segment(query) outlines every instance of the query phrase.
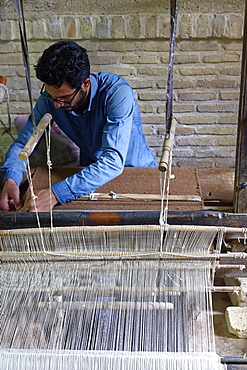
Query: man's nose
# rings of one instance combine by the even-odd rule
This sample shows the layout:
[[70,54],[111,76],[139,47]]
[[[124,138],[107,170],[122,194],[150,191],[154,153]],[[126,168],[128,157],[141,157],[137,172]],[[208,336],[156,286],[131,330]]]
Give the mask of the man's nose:
[[64,106],[64,102],[60,101],[61,102],[54,101],[54,104],[55,108],[59,108],[63,106]]

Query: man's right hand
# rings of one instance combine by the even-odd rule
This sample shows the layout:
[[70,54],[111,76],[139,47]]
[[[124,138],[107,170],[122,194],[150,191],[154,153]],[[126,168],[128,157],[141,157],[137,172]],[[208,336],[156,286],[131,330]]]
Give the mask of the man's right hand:
[[1,207],[3,211],[18,211],[22,206],[21,202],[20,201],[20,191],[18,186],[15,182],[15,181],[9,178],[5,181],[2,192],[0,202],[0,207]]

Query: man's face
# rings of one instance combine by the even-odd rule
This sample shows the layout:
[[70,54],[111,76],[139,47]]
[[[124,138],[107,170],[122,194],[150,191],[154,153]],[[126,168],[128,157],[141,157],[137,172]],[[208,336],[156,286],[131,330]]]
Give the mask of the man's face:
[[90,87],[90,80],[88,77],[82,84],[82,85],[75,89],[72,89],[68,83],[66,82],[63,83],[59,89],[49,85],[45,84],[44,83],[44,87],[49,96],[53,101],[55,108],[70,111],[75,109],[78,110],[81,105],[85,109],[88,98]]

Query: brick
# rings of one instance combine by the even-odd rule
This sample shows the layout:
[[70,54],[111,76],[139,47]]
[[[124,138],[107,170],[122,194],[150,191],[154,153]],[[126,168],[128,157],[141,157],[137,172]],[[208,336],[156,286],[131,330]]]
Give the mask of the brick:
[[217,117],[212,115],[200,115],[196,114],[198,115],[183,115],[178,117],[178,122],[181,124],[196,124],[201,125],[201,124],[205,125],[206,124],[211,125],[216,123],[217,121]]
[[156,38],[157,36],[158,27],[157,22],[157,16],[155,15],[153,15],[146,19],[145,36],[145,38]]
[[204,159],[200,161],[200,159],[195,158],[194,154],[192,157],[193,158],[184,158],[181,160],[180,158],[175,161],[174,160],[176,166],[181,167],[197,167],[210,168],[214,167],[212,164],[212,160],[210,159]]
[[51,16],[48,20],[47,25],[48,23],[48,35],[50,39],[53,39],[58,40],[62,38],[62,29],[61,18],[58,16]]
[[16,21],[11,20],[7,20],[5,21],[1,21],[0,24],[0,39],[3,40],[8,40],[6,41],[12,40],[19,39],[19,29]]
[[225,15],[217,14],[215,15],[214,15],[213,19],[212,36],[215,37],[222,37],[226,35],[226,30],[227,20]]
[[106,65],[103,66],[99,65],[92,68],[92,72],[97,73],[101,72],[103,70],[106,72],[114,73],[121,76],[132,76],[136,75],[135,69],[133,68],[118,67],[112,66],[106,67]]
[[160,89],[166,89],[167,85],[167,78],[165,79],[160,78],[156,81],[155,82],[155,86]]
[[164,124],[165,121],[164,116],[165,115],[150,115],[146,114],[148,115],[142,115],[142,120],[143,124]]
[[[2,44],[2,46],[0,50],[0,57],[3,53],[4,54],[14,53],[18,51],[17,48],[17,43],[15,42],[16,43],[11,42],[7,42],[7,43]],[[0,60],[1,62],[1,58]]]
[[158,66],[156,67],[151,66],[149,67],[138,67],[138,73],[142,75],[153,76],[160,76],[167,75],[167,67]]
[[180,92],[178,95],[179,100],[184,101],[188,101],[193,100],[198,101],[215,100],[217,96],[217,93],[212,91],[213,92],[207,91],[199,91],[193,90],[195,91]]
[[[40,40],[38,41],[33,42],[29,41],[28,43],[28,47],[29,53],[37,54],[38,52],[39,54],[41,53],[53,43],[49,41]],[[18,44],[18,51],[21,52],[21,46],[22,45]]]
[[211,36],[212,34],[212,15],[210,14],[201,14],[196,21],[196,26],[195,24],[196,32],[196,37],[199,38],[206,38]]
[[219,99],[224,100],[237,100],[238,102],[239,98],[239,92],[238,90],[236,90],[231,91],[221,91],[219,95]]
[[196,86],[196,81],[194,79],[182,78],[184,79],[178,78],[176,77],[178,76],[174,76],[173,85],[174,89],[187,89],[192,88]]
[[181,103],[177,104],[175,104],[177,103],[173,104],[173,107],[174,113],[191,112],[195,112],[195,104],[186,103],[182,104]]
[[222,75],[239,76],[240,74],[241,68],[240,64],[234,65],[233,64],[230,66],[221,66],[220,71],[220,72]]
[[207,89],[217,88],[221,89],[228,88],[235,88],[239,86],[239,82],[238,79],[234,78],[226,78],[218,77],[216,78],[210,78],[198,79],[195,81],[195,85],[200,88],[209,88]]
[[126,79],[132,87],[134,89],[140,89],[153,88],[153,79],[142,78],[132,77],[131,77],[126,78]]
[[218,121],[221,124],[237,124],[238,120],[238,113],[235,114],[221,115],[220,114]]
[[241,15],[230,15],[229,18],[229,37],[235,39],[241,39],[241,38],[243,34],[243,16]]
[[1,54],[1,62],[0,60],[1,65],[18,65],[22,64],[23,60],[22,55],[21,53],[11,53],[7,54]]
[[136,45],[132,42],[128,42],[118,41],[113,43],[105,41],[99,45],[98,50],[103,51],[112,51],[124,53],[125,52],[136,51],[137,49]]
[[220,45],[218,42],[214,41],[182,41],[180,44],[180,51],[184,51],[188,52],[195,51],[216,51],[220,50]]
[[63,17],[63,35],[65,39],[76,39],[77,37],[77,28],[78,28],[76,24],[77,19],[74,17],[70,16],[67,16]]
[[110,28],[109,17],[105,16],[100,16],[102,17],[97,17],[96,30],[96,36],[100,39],[108,39],[110,34]]
[[119,56],[115,54],[111,53],[104,53],[98,52],[94,52],[90,54],[90,62],[92,66],[99,65],[110,65],[117,64],[119,60]]
[[225,53],[210,53],[206,55],[204,55],[202,59],[204,63],[218,63],[229,62],[227,63],[234,62],[240,62],[240,53],[234,52],[236,53],[227,53],[223,52]]
[[181,124],[177,125],[176,126],[176,136],[192,135],[195,134],[195,128],[190,126],[180,125]]
[[217,150],[217,148],[215,147],[213,148],[208,148],[210,149],[205,148],[202,150],[201,151],[199,147],[194,156],[197,158],[222,158],[233,157],[234,154],[235,156],[235,150],[231,149],[228,148],[230,147],[225,147],[223,151],[221,147],[221,150]]
[[84,39],[90,39],[92,36],[93,38],[93,21],[91,17],[80,17],[79,20],[79,33],[78,37]]
[[222,48],[225,50],[232,51],[237,51],[242,50],[242,41],[240,40],[234,40],[234,42],[225,42],[222,44]]
[[122,63],[131,64],[154,64],[158,63],[159,59],[157,55],[144,54],[142,55],[130,54],[126,54],[121,57],[121,61]]
[[190,53],[191,54],[175,52],[174,59],[174,64],[188,64],[199,63],[200,61],[200,56],[197,52],[196,54]]
[[166,38],[170,39],[170,16],[166,14],[162,14],[158,16],[157,25],[158,23],[158,34],[157,36],[162,38]]
[[15,66],[14,69],[12,65],[8,65],[4,64],[1,63],[2,59],[2,57],[1,55],[0,62],[1,70],[2,70],[1,74],[3,74],[7,79],[7,87],[10,87],[9,81],[9,77],[13,77],[13,75],[16,79],[16,75],[17,77],[19,71],[23,70],[24,67]]
[[215,67],[199,66],[194,67],[196,66],[191,67],[191,66],[189,67],[180,67],[179,70],[180,74],[186,76],[206,75],[215,75],[217,74],[217,70]]
[[166,95],[164,91],[157,91],[150,90],[146,91],[140,92],[138,94],[138,98],[141,100],[147,100],[151,101],[156,100],[154,101],[161,100],[166,100]]
[[217,158],[214,163],[214,167],[217,168],[234,168],[235,166],[235,158]]
[[206,136],[208,135],[202,136],[198,136],[192,135],[194,136],[185,136],[177,138],[177,143],[182,146],[186,145],[193,146],[202,146],[217,145],[217,141],[216,141],[215,137],[211,136]]
[[111,34],[114,39],[121,39],[125,38],[125,17],[121,16],[114,16],[112,17]]
[[163,41],[165,40],[158,41],[142,40],[137,46],[139,50],[146,51],[158,52],[162,51],[165,52],[169,52],[170,48],[170,43],[167,41]]
[[198,134],[215,135],[233,135],[235,132],[235,128],[229,125],[225,126],[221,125],[208,125],[204,126],[201,126],[196,129],[196,133]]
[[43,19],[33,20],[33,38],[37,39],[37,40],[41,39],[48,38],[47,31],[47,27],[46,20]]
[[157,133],[157,131],[155,127],[151,125],[147,125],[143,124],[142,127],[143,131],[145,135],[156,135]]
[[185,158],[189,158],[193,156],[193,150],[189,149],[180,149],[175,147],[174,149],[173,147],[173,156],[178,157]]
[[161,137],[155,137],[150,135],[146,137],[147,144],[151,147],[158,148],[156,149],[162,148],[163,142],[163,138]]
[[158,104],[157,111],[157,113],[162,113],[162,114],[166,112],[166,104]]
[[193,35],[193,19],[191,15],[189,14],[182,14],[178,16],[178,25],[177,36],[184,39],[189,38],[191,38]]
[[152,104],[146,104],[140,103],[139,105],[141,113],[155,113],[156,111],[155,106]]
[[235,146],[236,144],[236,135],[228,135],[230,136],[226,136],[218,138],[217,143],[217,145],[222,146],[226,146],[224,145],[231,146]]
[[12,114],[16,115],[17,114],[30,114],[30,106],[29,102],[12,102],[11,106],[11,110]]
[[198,104],[197,107],[197,111],[200,112],[233,112],[237,110],[237,104],[231,103],[212,103],[210,104]]
[[132,39],[137,39],[141,38],[141,21],[139,16],[137,15],[130,15],[126,17],[126,37]]
[[169,65],[170,59],[169,55],[168,54],[163,56],[161,54],[160,59],[160,61],[162,64]]

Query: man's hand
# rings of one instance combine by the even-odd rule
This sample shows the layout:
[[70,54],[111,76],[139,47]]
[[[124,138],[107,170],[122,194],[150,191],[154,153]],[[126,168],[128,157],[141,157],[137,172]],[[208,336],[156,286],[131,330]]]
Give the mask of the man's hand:
[[3,211],[18,211],[22,206],[20,199],[20,191],[18,186],[15,182],[15,181],[9,178],[5,181],[0,201],[0,207],[1,207]]
[[[58,202],[58,201],[51,189],[47,188],[41,190],[35,191],[35,196],[38,198],[35,198],[35,202],[32,198],[30,192],[27,194],[23,207],[18,210],[21,212],[35,212],[37,208],[38,213],[39,212],[49,212]],[[34,207],[36,202],[36,208]]]

